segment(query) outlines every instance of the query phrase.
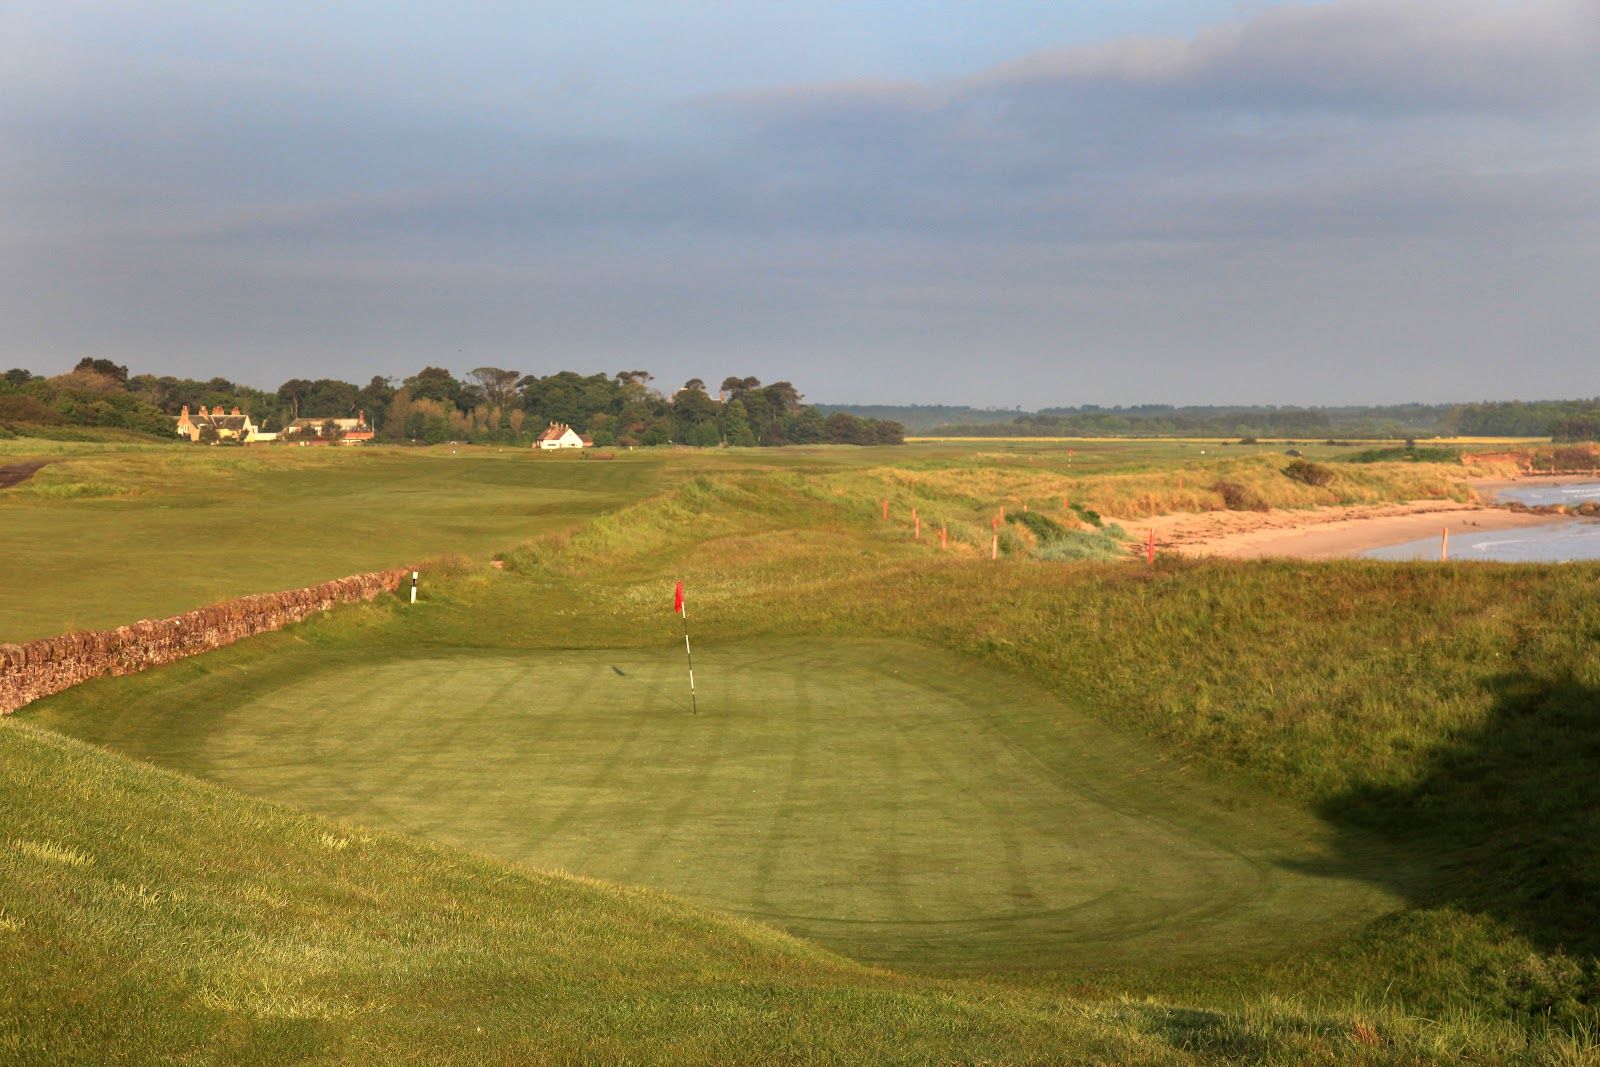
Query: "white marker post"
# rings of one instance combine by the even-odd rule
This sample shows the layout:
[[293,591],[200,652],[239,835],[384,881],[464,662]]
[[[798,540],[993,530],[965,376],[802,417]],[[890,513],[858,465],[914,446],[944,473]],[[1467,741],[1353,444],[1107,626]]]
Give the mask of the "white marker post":
[[694,674],[692,660],[692,651],[687,624],[686,606],[683,589],[683,582],[676,583],[674,599],[675,612],[681,616],[683,623],[686,655],[691,696],[692,714],[697,715],[697,703]]
[[411,575],[410,603],[415,604],[417,600],[418,572],[414,570]]

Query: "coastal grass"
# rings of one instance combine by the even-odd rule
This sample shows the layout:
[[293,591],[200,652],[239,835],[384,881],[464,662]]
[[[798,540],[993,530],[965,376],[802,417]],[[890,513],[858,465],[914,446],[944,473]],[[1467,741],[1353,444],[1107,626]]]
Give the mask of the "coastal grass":
[[[353,822],[301,816],[308,833],[282,853],[307,879],[286,897],[315,937],[325,917],[300,902],[329,876],[308,860],[362,834],[388,848],[449,848],[386,838],[379,827],[533,863],[655,885],[807,934],[804,950],[843,968],[829,988],[858,1008],[879,987],[939,991],[912,1011],[926,1037],[906,1043],[893,1011],[862,1014],[744,972],[771,1000],[724,1002],[673,989],[678,972],[603,953],[606,969],[573,978],[599,1004],[623,1003],[647,1022],[630,1028],[594,1006],[574,1007],[561,1044],[499,1044],[532,1058],[801,1059],[867,1062],[1595,1062],[1600,1023],[1597,740],[1596,567],[1159,561],[1067,564],[911,541],[900,496],[889,524],[875,510],[889,471],[921,471],[951,501],[940,472],[973,473],[965,453],[910,451],[897,469],[877,454],[821,451],[768,464],[734,455],[504,553],[504,572],[464,564],[414,609],[391,597],[138,677],[99,680],[26,709],[0,738],[57,738],[40,725]],[[24,783],[7,806],[24,812],[18,855],[66,880],[7,894],[6,921],[30,926],[8,901],[66,908],[104,868],[103,843],[143,823],[120,795],[102,816],[22,799],[94,792],[68,780],[52,793]],[[962,913],[995,917],[1008,891],[1068,908],[1122,857],[1132,871],[1079,929],[1016,913],[962,937],[893,938],[892,928]],[[682,634],[667,608],[673,579],[685,579],[708,709],[694,717],[675,704]],[[363,1040],[381,1051],[438,1018],[463,1021],[399,979],[394,1010],[374,1015]],[[82,1000],[95,949],[85,943],[47,969],[44,952],[12,958],[15,974],[60,974],[47,1002]],[[1114,909],[1172,881],[1172,911],[1118,928]],[[339,1023],[306,1037],[305,1055],[356,1059]],[[809,896],[863,928],[829,932],[798,909]],[[452,989],[471,954],[428,957],[427,974]],[[1067,457],[1021,452],[1006,474],[1033,477]],[[130,1035],[160,1026],[103,1002],[100,1016]],[[1202,904],[1196,885],[1236,890],[1264,876],[1262,893]],[[179,910],[157,927],[180,942],[207,928]],[[536,979],[502,968],[508,1014]],[[246,1050],[277,1039],[224,1012]],[[75,748],[119,773],[159,774],[96,750]],[[491,901],[453,927],[497,929]],[[625,891],[611,890],[618,923],[641,921]],[[161,825],[176,836],[195,824],[180,802]],[[200,868],[220,875],[241,863],[235,847]],[[212,855],[204,832],[184,842],[182,855]],[[648,952],[654,934],[631,927],[625,943]],[[569,941],[553,952],[573,967],[586,949]],[[187,884],[192,872],[173,859],[164,876]],[[968,509],[975,527],[989,505],[973,492]],[[189,1018],[169,999],[152,1018]],[[683,1027],[710,1043],[672,1044]],[[382,907],[421,921],[396,897]],[[106,931],[138,928],[119,912]],[[449,1058],[425,1040],[420,1059]],[[376,969],[411,966],[402,952]]]

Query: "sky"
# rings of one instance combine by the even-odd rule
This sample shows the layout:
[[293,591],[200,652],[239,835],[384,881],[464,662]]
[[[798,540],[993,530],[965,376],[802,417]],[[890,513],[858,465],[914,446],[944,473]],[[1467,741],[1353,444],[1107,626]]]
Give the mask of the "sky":
[[647,368],[668,391],[690,377],[790,379],[813,401],[1039,407],[1085,403],[1375,403],[1600,395],[1600,0],[1330,0],[1314,3],[1124,0],[1110,5],[958,0],[516,3],[0,3],[0,364],[55,374],[92,355],[155,374],[230,378],[270,389],[288,378],[404,376],[425,365],[595,372]]

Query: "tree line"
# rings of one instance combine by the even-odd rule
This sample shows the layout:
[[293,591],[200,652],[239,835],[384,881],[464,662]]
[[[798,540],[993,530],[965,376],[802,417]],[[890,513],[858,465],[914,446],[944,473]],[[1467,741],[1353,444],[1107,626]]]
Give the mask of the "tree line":
[[[927,430],[933,435],[983,437],[1006,436],[1117,437],[1201,436],[1324,437],[1380,439],[1462,436],[1511,437],[1552,437],[1558,441],[1600,441],[1600,398],[1574,400],[1324,407],[1142,405],[1125,407],[1082,406],[1017,413],[1000,420],[968,420]],[[888,414],[894,408],[874,408]]]
[[478,367],[459,379],[448,369],[429,366],[401,380],[377,376],[363,386],[335,379],[290,379],[271,392],[221,378],[204,380],[137,374],[109,360],[85,358],[68,373],[47,378],[17,367],[0,375],[0,427],[68,425],[117,428],[158,435],[172,435],[173,419],[185,405],[191,410],[237,407],[265,430],[281,430],[298,420],[366,417],[378,440],[435,444],[449,442],[527,444],[551,422],[565,423],[602,446],[696,445],[773,446],[822,443],[903,444],[904,428],[897,422],[837,412],[824,416],[787,380],[762,385],[756,377],[726,377],[714,395],[698,377],[668,394],[654,387],[652,375],[642,369],[584,375],[569,370],[539,377],[499,367]]

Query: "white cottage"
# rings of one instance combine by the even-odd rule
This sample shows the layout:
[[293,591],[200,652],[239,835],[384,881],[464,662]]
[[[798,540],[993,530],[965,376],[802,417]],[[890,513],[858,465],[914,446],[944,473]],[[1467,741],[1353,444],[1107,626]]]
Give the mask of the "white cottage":
[[578,434],[566,424],[558,422],[551,422],[547,429],[537,436],[534,447],[541,449],[583,448],[593,445],[592,438]]

